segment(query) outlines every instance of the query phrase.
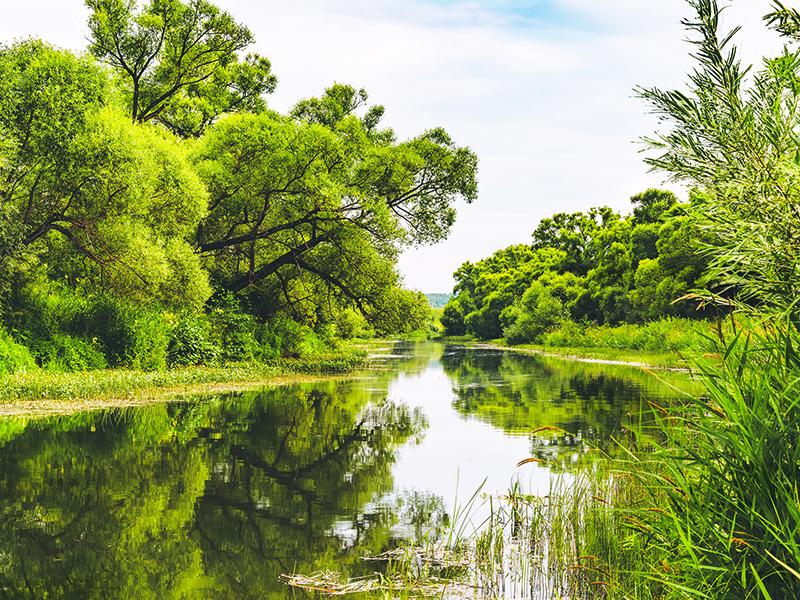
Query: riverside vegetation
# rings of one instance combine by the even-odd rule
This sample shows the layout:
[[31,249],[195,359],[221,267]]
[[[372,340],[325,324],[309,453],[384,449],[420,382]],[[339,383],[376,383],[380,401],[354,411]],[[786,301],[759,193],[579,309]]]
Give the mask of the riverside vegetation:
[[5,389],[32,390],[37,384],[15,386],[20,377],[35,380],[36,374],[121,369],[149,372],[238,363],[279,363],[284,357],[305,360],[305,370],[328,370],[325,363],[313,368],[313,357],[343,352],[340,366],[352,361],[344,340],[415,331],[429,327],[430,308],[423,295],[403,289],[396,267],[397,254],[408,245],[433,243],[446,237],[455,219],[455,202],[475,199],[477,156],[437,128],[403,141],[381,123],[384,107],[369,105],[366,91],[336,83],[319,97],[302,100],[286,115],[270,110],[265,99],[278,83],[267,58],[249,52],[254,40],[249,29],[207,0],[154,0],[144,3],[115,0],[89,0],[89,52],[80,56],[32,38],[0,47],[0,370]]

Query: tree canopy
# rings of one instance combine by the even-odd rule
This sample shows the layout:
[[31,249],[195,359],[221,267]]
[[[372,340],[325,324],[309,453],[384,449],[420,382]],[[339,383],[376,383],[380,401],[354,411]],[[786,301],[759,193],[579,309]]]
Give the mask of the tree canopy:
[[633,211],[631,215],[621,215],[607,207],[594,208],[587,212],[561,213],[542,220],[533,233],[531,244],[512,246],[476,263],[465,263],[455,273],[455,296],[444,309],[442,323],[451,335],[469,334],[484,339],[505,337],[518,342],[537,341],[546,332],[566,322],[609,324],[646,321],[671,316],[699,317],[707,315],[690,302],[675,302],[699,285],[705,266],[702,251],[703,233],[687,214],[695,201],[681,204],[675,195],[667,191],[652,189],[632,197]]
[[[405,141],[381,123],[385,108],[369,105],[367,91],[336,82],[318,97],[300,100],[287,115],[268,109],[265,97],[277,84],[268,60],[249,51],[254,39],[249,29],[207,0],[89,0],[90,54],[82,57],[35,39],[0,47],[0,316],[13,335],[38,348],[61,334],[108,341],[112,335],[85,325],[112,304],[126,316],[160,310],[165,324],[190,313],[211,315],[220,305],[252,315],[260,323],[294,320],[299,326],[322,330],[401,332],[427,326],[431,311],[423,296],[405,290],[396,266],[398,254],[409,246],[435,243],[448,237],[459,201],[472,202],[477,198],[477,157],[469,148],[458,145],[442,128],[431,128]],[[74,306],[53,321],[39,299],[50,296],[61,300],[74,293]],[[128,352],[105,349],[113,363]],[[146,363],[164,365],[164,356]]]

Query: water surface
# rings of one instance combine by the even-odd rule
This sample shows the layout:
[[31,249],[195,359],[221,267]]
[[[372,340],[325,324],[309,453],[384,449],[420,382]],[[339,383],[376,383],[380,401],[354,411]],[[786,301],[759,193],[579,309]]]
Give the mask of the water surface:
[[[546,493],[552,477],[580,468],[597,449],[613,451],[614,439],[623,439],[647,402],[668,402],[676,390],[643,371],[608,365],[592,365],[501,351],[428,343],[398,343],[376,350],[370,375],[353,380],[310,384],[245,393],[194,397],[180,403],[88,413],[47,419],[0,421],[0,598],[268,598],[305,597],[278,582],[282,573],[334,570],[353,577],[375,569],[361,558],[388,550],[408,539],[435,538],[450,528],[454,513],[479,488],[482,495],[503,493],[513,481],[531,493]],[[476,504],[468,519],[478,528],[487,509]],[[687,387],[690,383],[676,374],[669,384]],[[546,462],[515,466],[529,456]]]

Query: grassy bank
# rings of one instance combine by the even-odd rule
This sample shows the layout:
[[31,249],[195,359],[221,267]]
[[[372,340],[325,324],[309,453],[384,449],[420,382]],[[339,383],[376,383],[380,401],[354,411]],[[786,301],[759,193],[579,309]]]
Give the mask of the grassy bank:
[[[656,368],[685,368],[708,347],[708,338],[715,336],[714,325],[707,321],[694,321],[686,319],[670,318],[644,324],[600,325],[566,322],[540,335],[534,343],[516,343],[506,338],[488,341],[492,345],[522,351],[582,360]],[[471,336],[443,337],[442,341],[460,343],[480,341]]]
[[608,348],[574,347],[552,347],[534,344],[512,345],[505,340],[494,340],[490,345],[520,352],[526,352],[558,357],[574,360],[601,363],[627,365],[645,368],[664,369],[688,369],[691,362],[687,357],[692,353],[680,352],[657,352],[637,350]]
[[57,411],[61,407],[74,406],[88,408],[146,402],[191,391],[201,391],[205,389],[236,389],[261,385],[307,380],[312,377],[341,375],[352,372],[365,364],[367,353],[362,348],[346,347],[339,350],[300,359],[285,358],[265,363],[253,362],[214,367],[187,367],[161,371],[149,371],[112,369],[72,373],[47,372],[42,370],[0,377],[0,414],[15,414],[24,406],[24,412],[29,412],[38,407],[47,412]]

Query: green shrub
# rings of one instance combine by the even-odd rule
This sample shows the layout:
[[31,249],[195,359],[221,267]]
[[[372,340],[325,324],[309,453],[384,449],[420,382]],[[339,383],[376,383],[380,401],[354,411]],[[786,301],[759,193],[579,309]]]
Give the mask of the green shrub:
[[627,324],[616,326],[579,325],[572,322],[563,322],[559,327],[544,334],[539,341],[545,346],[643,350],[654,352],[677,352],[697,348],[703,345],[703,333],[704,323],[687,319],[669,318],[641,325]]
[[452,298],[444,308],[440,319],[441,323],[444,328],[446,335],[453,336],[463,336],[467,332],[464,313],[461,303],[455,298]]
[[144,370],[159,370],[167,367],[167,352],[170,339],[170,326],[163,313],[153,308],[139,307],[113,298],[103,298],[94,305],[85,328],[92,336],[101,340],[111,365]]
[[92,302],[90,298],[57,282],[43,281],[37,280],[26,285],[17,291],[14,300],[14,307],[8,318],[11,328],[19,332],[31,346],[38,341],[51,340],[57,335],[66,333],[81,336],[86,335],[85,327],[92,309]]
[[102,369],[108,367],[108,361],[96,342],[82,338],[64,334],[56,334],[51,340],[38,342],[33,349],[37,359],[43,368],[52,371],[86,371]]
[[369,338],[374,335],[374,331],[364,316],[356,310],[349,308],[338,312],[335,318],[336,333],[341,339]]
[[36,369],[36,364],[34,359],[28,348],[15,342],[11,336],[0,330],[0,375],[6,375],[30,371]]
[[234,295],[228,292],[220,292],[212,299],[209,317],[213,336],[219,348],[219,357],[226,362],[234,362],[251,361],[260,355],[260,347],[256,337],[258,323],[253,316],[242,311],[238,301]]
[[260,347],[260,358],[267,360],[279,357],[290,357],[301,358],[325,352],[328,348],[326,344],[310,327],[303,325],[284,315],[277,315],[258,329],[258,339]]
[[220,358],[221,350],[212,337],[211,328],[207,318],[193,315],[186,315],[180,319],[173,329],[168,347],[167,360],[169,367],[175,367],[214,364]]
[[560,298],[553,296],[549,290],[536,281],[523,295],[521,301],[507,308],[501,313],[500,318],[505,337],[512,343],[538,343],[545,333],[554,329],[567,320],[568,312]]

